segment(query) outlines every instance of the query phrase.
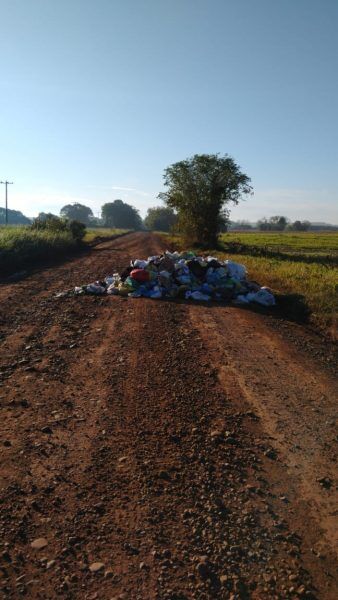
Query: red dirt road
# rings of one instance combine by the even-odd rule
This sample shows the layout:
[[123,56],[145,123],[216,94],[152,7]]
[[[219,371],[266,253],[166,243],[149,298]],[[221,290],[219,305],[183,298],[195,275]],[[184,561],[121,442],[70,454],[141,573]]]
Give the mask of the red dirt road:
[[157,235],[138,233],[100,244],[89,253],[55,268],[47,268],[19,282],[0,286],[1,407],[0,512],[0,598],[117,600],[254,599],[313,598],[332,600],[338,597],[337,571],[336,410],[332,352],[320,339],[303,328],[279,318],[237,308],[110,297],[54,298],[54,293],[103,276],[125,266],[131,258],[148,256],[166,249]]

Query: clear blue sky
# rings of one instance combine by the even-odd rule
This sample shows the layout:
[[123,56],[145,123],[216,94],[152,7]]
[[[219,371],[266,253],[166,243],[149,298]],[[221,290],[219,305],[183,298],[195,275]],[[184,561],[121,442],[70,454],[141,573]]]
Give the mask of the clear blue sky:
[[[120,198],[135,205],[144,214],[147,207],[158,204],[157,195],[162,189],[163,170],[167,165],[197,153],[230,153],[252,179],[255,195],[232,211],[232,217],[254,219],[275,214],[338,223],[338,35],[338,0],[0,0],[0,179],[8,178],[16,183],[9,190],[10,206],[32,216],[43,210],[57,212],[64,203],[79,201],[88,204],[96,213],[104,202]],[[4,186],[0,186],[0,205],[4,204]]]

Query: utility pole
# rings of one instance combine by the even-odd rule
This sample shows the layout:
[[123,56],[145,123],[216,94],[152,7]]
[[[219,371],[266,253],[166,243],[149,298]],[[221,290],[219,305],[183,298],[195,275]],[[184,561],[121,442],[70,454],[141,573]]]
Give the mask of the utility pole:
[[8,189],[7,191],[8,185],[14,184],[12,183],[14,182],[10,182],[6,180],[7,181],[0,181],[0,184],[4,184],[5,186],[5,224],[8,225]]

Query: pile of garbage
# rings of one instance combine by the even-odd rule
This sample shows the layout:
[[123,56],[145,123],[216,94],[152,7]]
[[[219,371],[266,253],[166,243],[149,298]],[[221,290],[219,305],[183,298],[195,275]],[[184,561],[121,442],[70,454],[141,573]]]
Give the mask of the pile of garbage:
[[167,252],[162,255],[152,256],[145,260],[138,259],[131,261],[130,265],[120,273],[115,273],[102,281],[98,281],[79,287],[75,287],[74,294],[117,295],[135,298],[142,297],[155,299],[166,298],[181,298],[199,301],[208,301],[233,302],[245,304],[255,302],[265,306],[274,306],[275,298],[269,289],[247,279],[247,273],[244,265],[228,260],[223,261],[210,256],[206,257],[196,255],[192,252]]

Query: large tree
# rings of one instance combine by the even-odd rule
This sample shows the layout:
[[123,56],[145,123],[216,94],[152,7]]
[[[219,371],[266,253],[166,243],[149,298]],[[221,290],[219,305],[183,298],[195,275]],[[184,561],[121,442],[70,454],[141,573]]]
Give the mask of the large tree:
[[126,229],[141,229],[143,225],[142,220],[136,208],[126,203],[119,199],[118,199],[111,202],[104,204],[101,209],[102,217],[105,226]]
[[177,221],[177,216],[171,208],[167,207],[153,207],[148,209],[147,214],[144,220],[144,223],[147,229],[168,232]]
[[69,204],[62,207],[60,212],[60,216],[66,218],[70,220],[76,220],[87,225],[88,225],[93,214],[92,210],[88,207],[79,203],[75,203],[73,204]]
[[211,247],[217,245],[217,235],[225,215],[229,215],[227,207],[230,203],[237,204],[243,196],[252,193],[249,177],[243,173],[233,159],[229,155],[220,156],[216,154],[201,154],[173,164],[164,171],[164,183],[168,190],[158,195],[169,207],[175,209],[178,214],[180,229],[189,240]]

